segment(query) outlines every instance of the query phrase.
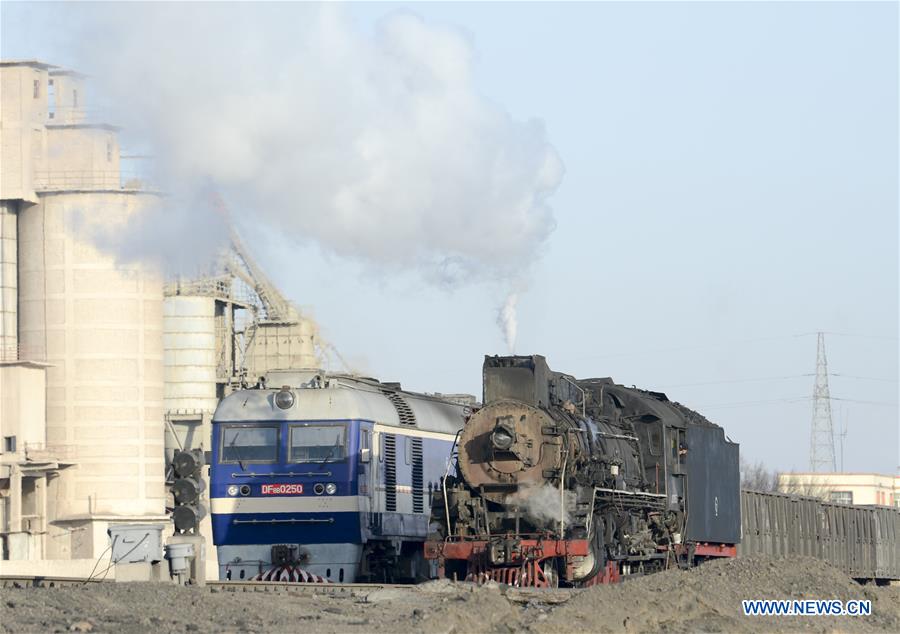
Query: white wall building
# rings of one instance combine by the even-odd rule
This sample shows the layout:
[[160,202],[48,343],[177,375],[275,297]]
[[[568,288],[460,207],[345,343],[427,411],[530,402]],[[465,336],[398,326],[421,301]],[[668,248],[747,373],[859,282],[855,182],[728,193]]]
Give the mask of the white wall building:
[[812,496],[838,503],[861,505],[872,505],[900,507],[900,475],[889,475],[869,473],[831,473],[812,472],[808,473],[784,473],[778,475],[778,488],[780,492]]

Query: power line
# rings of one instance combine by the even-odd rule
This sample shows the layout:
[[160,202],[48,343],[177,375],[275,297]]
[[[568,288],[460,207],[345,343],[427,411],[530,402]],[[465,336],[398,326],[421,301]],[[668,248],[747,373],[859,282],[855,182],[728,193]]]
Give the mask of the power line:
[[731,379],[707,381],[681,384],[674,384],[659,386],[659,389],[699,386],[736,383],[773,381],[800,378],[815,376],[811,373],[805,374],[789,375],[774,377],[749,378],[737,379]]
[[762,405],[772,404],[791,403],[801,402],[810,400],[810,396],[802,396],[798,397],[793,397],[776,399],[758,400],[717,404],[698,408],[702,411],[714,409],[721,409]]
[[853,375],[849,375],[838,373],[830,373],[830,376],[853,379],[896,383],[900,382],[900,379],[895,378],[891,379],[889,378],[869,377]]
[[626,352],[592,355],[577,357],[569,357],[566,361],[574,361],[613,358],[640,356],[665,352],[679,352],[695,350],[701,350],[726,346],[774,341],[780,341],[798,338],[806,336],[811,333],[803,333],[796,335],[783,335],[777,336],[723,341],[703,344],[651,349],[633,352]]
[[[666,384],[656,387],[662,389],[688,387],[751,382],[761,382],[785,380],[801,378],[805,378],[817,376],[813,373],[798,374],[768,377],[761,377],[730,379],[713,380],[696,382],[679,384]],[[884,382],[891,382],[895,383],[900,382],[900,380],[887,378],[873,377],[869,377],[828,372],[828,376],[834,377]]]
[[893,407],[898,407],[898,403],[862,400],[843,398],[835,397],[831,397],[831,400],[838,401],[850,402],[854,403],[880,406]]
[[[793,403],[813,400],[813,396],[798,396],[775,399],[744,401],[739,402],[723,403],[696,407],[700,411],[711,409],[734,408],[739,407],[781,403]],[[869,405],[891,407],[898,407],[898,403],[852,399],[830,396],[829,401],[838,401]]]
[[[826,335],[845,337],[860,338],[884,340],[898,341],[897,337],[881,335],[862,334],[854,333],[845,333],[829,331],[822,331],[823,335],[828,334]],[[803,333],[803,335],[797,335],[800,336],[804,336],[818,333]]]
[[[567,362],[587,360],[632,357],[661,353],[703,350],[728,346],[797,339],[819,335],[818,331],[793,334],[720,341],[702,344],[658,348],[635,351],[580,356],[562,359]],[[883,340],[898,341],[897,337],[879,335],[857,334],[826,331],[822,333],[836,336]]]

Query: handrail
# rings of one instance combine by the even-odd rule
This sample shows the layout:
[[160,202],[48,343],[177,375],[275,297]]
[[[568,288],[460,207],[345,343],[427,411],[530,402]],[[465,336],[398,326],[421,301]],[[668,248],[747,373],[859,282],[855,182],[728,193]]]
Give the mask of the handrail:
[[314,476],[331,477],[333,472],[329,471],[311,471],[307,472],[276,472],[266,473],[248,472],[232,473],[231,478],[246,477],[280,477],[305,476],[316,477]]
[[291,518],[289,519],[267,519],[261,520],[253,519],[249,520],[233,519],[232,523],[236,525],[245,524],[288,524],[307,523],[311,524],[324,523],[330,524],[335,522],[334,518],[302,518]]
[[146,175],[119,170],[102,170],[88,169],[86,170],[35,170],[33,174],[33,184],[36,191],[49,191],[63,189],[105,189],[128,190],[146,190],[154,188],[146,182]]

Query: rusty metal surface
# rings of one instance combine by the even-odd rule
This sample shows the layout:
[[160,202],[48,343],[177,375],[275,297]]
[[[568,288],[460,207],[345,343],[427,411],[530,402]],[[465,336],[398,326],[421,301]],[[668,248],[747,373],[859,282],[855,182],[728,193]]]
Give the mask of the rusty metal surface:
[[484,487],[482,494],[485,498],[498,503],[504,503],[507,495],[521,486],[543,483],[545,471],[559,469],[561,465],[561,454],[562,442],[560,437],[547,435],[542,430],[553,425],[553,420],[544,412],[527,404],[511,401],[501,401],[484,407],[469,419],[460,437],[459,444],[459,463],[464,479],[474,488]]

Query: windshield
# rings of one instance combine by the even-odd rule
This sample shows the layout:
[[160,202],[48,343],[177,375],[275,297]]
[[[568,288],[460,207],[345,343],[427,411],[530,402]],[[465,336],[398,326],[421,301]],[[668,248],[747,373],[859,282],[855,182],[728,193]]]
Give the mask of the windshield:
[[228,426],[223,429],[220,462],[225,463],[247,463],[276,462],[278,449],[278,428],[274,426]]
[[295,425],[290,428],[290,444],[289,449],[291,462],[333,462],[343,460],[346,456],[346,434],[344,425]]

